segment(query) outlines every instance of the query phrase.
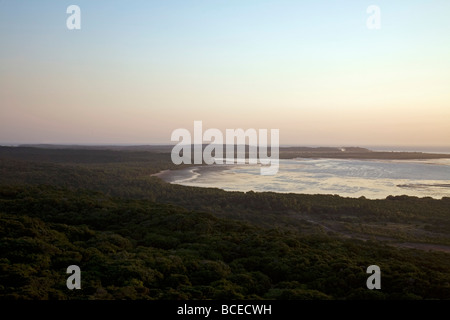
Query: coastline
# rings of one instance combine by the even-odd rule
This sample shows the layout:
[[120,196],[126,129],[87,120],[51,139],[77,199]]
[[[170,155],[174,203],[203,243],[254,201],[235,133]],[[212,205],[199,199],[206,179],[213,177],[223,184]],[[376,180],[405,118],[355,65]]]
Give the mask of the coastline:
[[168,183],[172,183],[176,184],[180,182],[180,178],[180,174],[184,174],[190,171],[190,177],[183,177],[181,180],[189,179],[194,175],[194,171],[219,171],[226,170],[235,165],[227,164],[216,164],[208,165],[202,164],[204,165],[198,165],[173,169],[166,169],[156,173],[149,175],[152,177],[157,177]]
[[[235,165],[198,165],[186,168],[164,170],[151,176],[156,176],[168,183],[207,188],[218,188],[227,191],[240,191],[245,192],[251,190],[258,192],[266,191],[280,193],[338,194],[343,197],[357,198],[361,196],[371,199],[383,199],[390,195],[406,195],[420,197],[432,197],[436,199],[449,196],[447,191],[450,186],[448,179],[440,181],[440,176],[427,179],[422,178],[420,173],[426,168],[415,165],[450,166],[450,158],[445,159],[445,164],[434,159],[436,163],[429,159],[417,160],[406,159],[402,160],[390,159],[383,160],[375,159],[338,159],[323,158],[321,160],[338,161],[338,168],[356,165],[358,169],[358,162],[370,161],[375,163],[398,164],[402,163],[410,168],[412,177],[403,169],[403,177],[397,177],[391,182],[392,177],[379,177],[376,182],[371,182],[371,177],[346,175],[341,176],[337,173],[328,173],[332,175],[337,174],[337,176],[328,179],[321,178],[321,184],[325,185],[324,189],[317,189],[309,175],[315,174],[306,172],[305,178],[298,181],[298,186],[286,188],[276,189],[266,188],[259,184],[281,183],[282,179],[293,170],[288,169],[279,176],[277,180],[271,180],[267,176],[255,180],[254,175],[244,176],[247,171],[244,164]],[[216,172],[224,171],[229,169],[233,170],[230,176],[222,180],[222,174],[216,175]],[[343,185],[346,178],[348,180],[346,185],[349,190],[335,191],[336,185]],[[293,165],[291,160],[302,159],[298,158],[295,159],[280,159],[280,163],[285,160],[288,167]],[[249,190],[235,187],[249,184]],[[307,161],[314,161],[320,159],[302,158]],[[237,179],[235,185],[231,183],[229,179]],[[221,180],[222,184],[213,184]],[[379,187],[370,187],[371,183]],[[414,172],[418,173],[414,179]],[[237,166],[236,171],[232,169]],[[359,189],[354,191],[349,189]]]
[[[420,161],[427,160],[450,159],[450,154],[434,153],[391,151],[393,152],[384,151],[354,152],[309,152],[283,151],[281,147],[279,159],[282,160],[309,159],[325,159],[348,160],[386,161]],[[210,165],[203,164],[194,166],[191,168],[200,168],[204,169],[208,168],[212,170],[222,170],[227,167],[233,166],[233,164],[214,164]],[[187,168],[178,168],[176,169],[168,169],[149,175],[152,176],[159,177],[166,176],[170,179],[175,173]]]
[[163,170],[161,171],[150,175],[151,177],[155,176],[156,177],[160,177],[160,176],[165,174],[166,173],[170,172],[172,170],[170,169],[165,169],[167,170]]

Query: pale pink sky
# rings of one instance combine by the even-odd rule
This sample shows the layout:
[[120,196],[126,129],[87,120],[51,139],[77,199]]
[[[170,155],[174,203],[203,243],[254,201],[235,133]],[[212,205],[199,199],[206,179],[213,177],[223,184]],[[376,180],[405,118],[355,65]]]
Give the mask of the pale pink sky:
[[199,9],[186,1],[175,4],[150,1],[146,4],[132,5],[119,1],[117,5],[79,1],[83,17],[81,30],[69,31],[65,26],[65,7],[56,2],[18,4],[14,1],[2,1],[0,8],[0,143],[123,143],[136,144],[169,143],[171,132],[179,127],[193,130],[193,120],[202,120],[205,128],[280,129],[280,144],[319,145],[450,145],[450,25],[448,1],[401,1],[394,3],[382,1],[382,29],[377,31],[366,29],[366,6],[357,1],[341,4],[318,1],[263,1],[244,4],[240,1],[231,0],[225,4],[206,4]]

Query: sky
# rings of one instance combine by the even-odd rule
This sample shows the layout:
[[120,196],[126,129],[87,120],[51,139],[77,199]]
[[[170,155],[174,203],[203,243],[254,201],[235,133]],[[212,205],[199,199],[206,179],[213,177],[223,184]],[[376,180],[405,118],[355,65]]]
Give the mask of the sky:
[[[170,143],[171,131],[183,127],[193,132],[194,121],[203,121],[203,129],[279,129],[281,144],[336,146],[396,145],[401,146],[450,146],[450,0],[369,0],[342,1],[338,0],[195,0],[105,1],[58,0],[48,1],[0,0],[0,144],[41,143],[70,144],[141,144]],[[69,30],[66,25],[68,5],[77,4],[81,10],[81,30]],[[371,14],[366,11],[371,4],[380,7],[380,29],[369,29],[365,23]]]

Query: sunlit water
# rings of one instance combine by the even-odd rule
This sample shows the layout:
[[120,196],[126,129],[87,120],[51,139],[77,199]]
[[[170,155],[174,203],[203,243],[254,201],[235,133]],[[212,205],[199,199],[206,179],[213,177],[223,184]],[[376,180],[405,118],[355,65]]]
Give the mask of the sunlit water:
[[347,197],[358,197],[362,196],[373,199],[380,199],[385,198],[389,195],[406,195],[422,197],[428,196],[435,198],[450,197],[450,159],[426,160],[352,160],[330,159],[293,159],[289,160],[280,160],[279,172],[272,176],[261,176],[259,165],[220,165],[204,166],[172,171],[165,173],[159,176],[168,182],[187,186],[208,187],[214,187],[232,191],[269,191],[287,193],[326,194],[335,194]]

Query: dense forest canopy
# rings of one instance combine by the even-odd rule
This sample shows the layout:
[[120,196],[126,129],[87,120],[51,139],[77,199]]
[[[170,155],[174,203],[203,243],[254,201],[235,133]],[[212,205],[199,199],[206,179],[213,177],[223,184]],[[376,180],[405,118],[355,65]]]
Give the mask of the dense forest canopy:
[[[450,299],[450,198],[437,199],[402,196],[376,200],[344,198],[333,195],[321,195],[227,192],[213,188],[196,188],[169,184],[151,175],[165,169],[177,169],[170,161],[170,153],[164,150],[126,150],[15,148],[0,147],[0,297],[14,299],[371,299]],[[82,290],[68,290],[66,286],[66,267],[74,264],[80,266],[82,273]],[[382,272],[382,290],[367,290],[366,285],[366,267],[379,264]]]

